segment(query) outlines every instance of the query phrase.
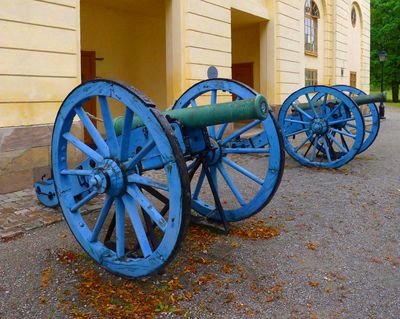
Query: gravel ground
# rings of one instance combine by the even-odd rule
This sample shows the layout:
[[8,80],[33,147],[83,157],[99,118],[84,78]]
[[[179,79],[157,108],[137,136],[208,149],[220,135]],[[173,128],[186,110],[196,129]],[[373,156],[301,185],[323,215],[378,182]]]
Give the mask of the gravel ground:
[[[316,170],[304,168],[288,158],[281,186],[271,203],[256,218],[280,229],[280,235],[268,240],[249,240],[233,236],[220,236],[201,252],[211,262],[197,265],[197,272],[187,272],[181,279],[182,291],[191,295],[179,303],[187,317],[196,318],[394,318],[400,318],[400,144],[399,140],[400,118],[400,108],[387,108],[387,119],[382,124],[380,134],[372,147],[340,170]],[[71,312],[72,306],[81,312],[90,311],[92,319],[105,317],[79,293],[76,287],[82,279],[77,272],[81,269],[93,269],[105,280],[111,280],[116,287],[120,287],[125,281],[108,274],[96,266],[82,254],[79,246],[72,237],[65,222],[56,224],[26,233],[23,237],[9,242],[0,243],[0,318],[58,318],[75,317]],[[56,259],[61,248],[78,254],[80,260],[75,264],[65,264]],[[169,273],[149,279],[154,285],[182,274],[173,264]],[[199,277],[204,279],[197,290],[192,287],[193,282],[200,282]],[[213,273],[213,279],[208,281],[203,278]],[[190,250],[186,241],[184,251]],[[237,226],[247,226],[245,221]],[[176,260],[182,260],[182,254]]]

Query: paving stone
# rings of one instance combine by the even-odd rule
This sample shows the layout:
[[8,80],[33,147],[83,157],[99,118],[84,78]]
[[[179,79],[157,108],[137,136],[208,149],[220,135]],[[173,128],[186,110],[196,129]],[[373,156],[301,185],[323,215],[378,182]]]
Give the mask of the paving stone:
[[49,225],[63,220],[63,218],[62,216],[58,214],[55,214],[51,216],[44,216],[40,218],[40,221],[45,225]]
[[[44,206],[37,200],[35,192],[33,188],[0,195],[0,238],[11,238],[20,234],[45,225],[49,225],[63,220],[63,216],[59,208],[49,208]],[[93,202],[92,209],[97,209],[101,203]]]
[[16,215],[26,215],[30,213],[31,211],[27,209],[23,208],[25,209],[17,210],[14,212]]
[[30,222],[26,224],[22,225],[22,228],[26,231],[27,231],[43,226],[43,222],[42,221],[37,219],[37,220]]
[[23,229],[19,227],[15,227],[15,228],[7,230],[8,231],[2,230],[0,230],[0,237],[2,240],[12,238],[17,236],[23,234]]

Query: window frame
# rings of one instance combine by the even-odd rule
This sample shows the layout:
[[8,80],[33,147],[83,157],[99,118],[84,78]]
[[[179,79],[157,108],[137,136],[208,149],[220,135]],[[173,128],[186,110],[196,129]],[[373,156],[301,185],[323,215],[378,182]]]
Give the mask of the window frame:
[[[305,68],[305,87],[313,86],[318,85],[318,69],[315,69]],[[314,77],[307,79],[307,73],[311,74],[315,74],[315,79]],[[312,81],[311,84],[307,84],[307,82],[309,82]]]
[[[319,29],[318,25],[318,21],[320,18],[320,14],[318,6],[314,0],[306,0],[304,7],[304,37],[305,35],[304,50],[305,54],[317,57],[318,55],[318,33]],[[315,40],[312,42],[307,42],[308,38],[312,38]],[[313,46],[314,50],[309,50],[308,46],[306,45]],[[309,27],[309,33],[306,31]],[[309,3],[309,10],[307,10],[308,5]]]

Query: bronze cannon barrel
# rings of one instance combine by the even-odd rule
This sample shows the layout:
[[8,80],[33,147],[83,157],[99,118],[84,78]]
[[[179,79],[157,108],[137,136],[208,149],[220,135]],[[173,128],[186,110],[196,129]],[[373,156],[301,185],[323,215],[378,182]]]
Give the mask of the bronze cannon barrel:
[[[171,110],[166,111],[162,113],[164,116],[168,116],[179,121],[187,128],[200,128],[215,125],[253,119],[265,120],[268,115],[269,107],[268,103],[264,96],[258,95],[254,98],[241,100],[210,105]],[[119,136],[122,132],[124,117],[121,116],[114,119],[114,129]],[[135,116],[133,119],[132,128],[143,126],[141,119]]]
[[[364,105],[371,103],[384,102],[386,101],[386,93],[384,92],[380,93],[368,95],[362,95],[351,97],[355,103],[359,106]],[[306,110],[310,109],[310,107],[309,103],[301,103],[297,105],[297,106],[304,110]],[[327,100],[326,103],[333,104],[337,105],[337,104],[341,103],[341,99],[330,99],[332,100]],[[319,100],[313,103],[313,106],[317,108],[321,106],[324,102],[323,99],[319,99]]]

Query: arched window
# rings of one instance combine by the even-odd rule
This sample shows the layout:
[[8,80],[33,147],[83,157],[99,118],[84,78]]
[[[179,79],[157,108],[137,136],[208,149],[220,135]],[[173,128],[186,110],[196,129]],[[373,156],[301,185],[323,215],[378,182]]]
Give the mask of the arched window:
[[320,17],[320,15],[318,7],[314,0],[306,0],[305,5],[305,53],[307,54],[318,55],[318,20]]

